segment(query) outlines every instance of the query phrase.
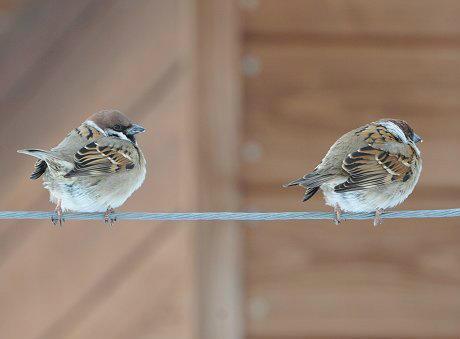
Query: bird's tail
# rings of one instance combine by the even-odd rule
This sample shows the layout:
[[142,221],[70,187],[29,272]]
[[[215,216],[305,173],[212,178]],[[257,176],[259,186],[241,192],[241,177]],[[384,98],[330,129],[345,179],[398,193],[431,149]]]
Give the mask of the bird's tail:
[[300,186],[306,188],[306,191],[303,198],[303,201],[310,199],[319,189],[321,185],[331,179],[331,175],[329,174],[319,173],[315,171],[308,174],[301,178],[295,180],[283,185],[283,187]]
[[48,167],[52,170],[58,172],[63,172],[67,173],[69,171],[73,168],[73,164],[68,161],[61,158],[53,154],[48,151],[37,149],[25,149],[23,150],[18,150],[17,152],[35,157],[41,160],[36,163],[36,167],[34,173],[32,173],[31,178],[34,179],[38,178],[43,173],[46,168],[43,164],[44,161]]

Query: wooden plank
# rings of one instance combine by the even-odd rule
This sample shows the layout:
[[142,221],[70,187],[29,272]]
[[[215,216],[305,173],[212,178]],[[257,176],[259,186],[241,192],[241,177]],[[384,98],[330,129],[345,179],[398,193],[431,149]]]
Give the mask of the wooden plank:
[[[58,42],[64,40],[76,30],[80,29],[83,23],[78,19],[84,17],[87,21],[89,15],[100,15],[99,11],[103,11],[108,6],[102,6],[90,0],[68,2],[57,2],[50,0],[41,0],[32,2],[28,0],[16,14],[14,27],[20,27],[20,29],[13,29],[2,37],[1,41],[2,49],[0,53],[0,66],[3,76],[3,80],[0,84],[0,100],[4,100],[10,96],[17,96],[18,94],[15,90],[24,82],[28,81],[27,76],[34,67],[39,67],[45,63],[44,59],[51,53],[59,52],[51,49],[56,47]],[[24,45],[29,47],[28,52],[23,54]]]
[[30,4],[32,0],[2,0],[0,3],[0,40],[10,33],[11,27],[14,27],[15,23],[18,19],[18,18],[22,13],[24,8]]
[[[94,306],[94,298],[91,307],[80,307],[80,312],[85,311],[91,313],[91,317],[82,323],[65,337],[70,338],[114,338],[141,337],[192,338],[193,320],[193,315],[190,311],[193,300],[191,290],[191,278],[194,274],[193,257],[189,255],[193,252],[193,244],[190,240],[193,236],[193,229],[182,224],[165,224],[151,227],[150,233],[134,247],[133,253],[129,253],[125,260],[118,258],[117,265],[124,264],[125,268],[115,272],[123,276],[123,283],[116,287],[116,292],[112,294],[106,289],[111,287],[111,282],[108,278],[105,284],[100,283],[99,289],[91,289],[86,293],[94,296],[98,299],[106,293],[112,296],[100,306]],[[66,314],[59,325],[74,321]],[[171,270],[171,265],[176,265],[181,269]],[[78,310],[79,304],[73,306],[72,311]],[[50,338],[46,332],[43,338]],[[159,275],[164,278],[158,280]],[[131,271],[126,267],[131,267]]]
[[311,336],[398,337],[440,337],[455,336],[460,333],[460,326],[457,320],[460,315],[460,299],[456,291],[460,282],[458,261],[460,256],[457,244],[460,234],[457,220],[446,220],[441,222],[425,221],[393,221],[387,221],[381,228],[373,228],[369,222],[361,221],[346,222],[339,228],[329,222],[307,222],[275,223],[247,228],[248,249],[247,284],[249,321],[248,328],[250,335],[262,336],[305,335]]
[[[306,38],[318,35],[334,35],[338,37],[355,36],[369,36],[375,38],[383,38],[387,36],[405,38],[418,37],[446,39],[453,38],[458,42],[460,26],[457,19],[460,14],[460,2],[453,0],[411,0],[407,1],[393,0],[377,0],[373,1],[353,0],[291,0],[287,1],[269,0],[258,0],[254,6],[243,6],[245,31],[249,35],[263,35],[269,38],[279,34],[289,39],[289,35],[302,35]],[[254,3],[247,0],[249,4]]]
[[[249,336],[248,339],[337,339],[337,336],[330,336],[318,335],[316,336],[312,335],[299,335],[301,336],[293,335],[284,336],[268,335],[258,336]],[[375,336],[365,337],[368,339],[413,339],[413,337],[407,336],[388,336]],[[346,336],[340,335],[340,339],[356,339],[356,336]],[[423,336],[422,339],[440,339],[439,337],[435,336]],[[442,339],[456,339],[456,336],[443,336]]]
[[247,47],[248,53],[260,61],[261,72],[248,78],[246,82],[246,119],[247,127],[246,144],[257,149],[257,156],[247,156],[242,172],[245,185],[270,186],[277,187],[289,180],[302,175],[316,166],[333,142],[342,134],[365,123],[385,117],[397,117],[407,120],[426,141],[420,145],[424,162],[424,168],[420,183],[421,187],[460,187],[460,178],[451,175],[460,165],[460,160],[452,157],[450,152],[440,150],[460,147],[455,121],[460,107],[460,101],[457,93],[460,86],[460,50],[454,49],[436,50],[428,48],[416,50],[401,48],[379,50],[364,46],[357,48],[338,46],[324,46],[317,48],[288,44],[279,49],[276,45],[254,43]]
[[[240,205],[240,194],[238,187],[240,169],[239,164],[240,122],[241,116],[239,29],[238,10],[233,1],[219,0],[198,0],[197,35],[198,99],[197,114],[199,127],[198,132],[199,150],[197,158],[199,202],[198,210],[207,211],[237,210]],[[243,259],[242,231],[236,222],[219,222],[217,223],[200,223],[197,227],[197,257],[199,270],[198,331],[196,337],[202,339],[241,339],[245,337],[244,327],[242,263]]]
[[[456,42],[446,44],[441,32],[454,38],[456,31],[445,26],[404,26],[404,19],[374,18],[369,6],[402,6],[409,2],[364,2],[350,1],[369,23],[352,18],[340,21],[348,13],[342,8],[326,12],[314,11],[315,20],[308,20],[302,27],[296,18],[305,18],[304,6],[326,6],[332,2],[297,1],[278,3],[262,0],[259,7],[246,15],[247,38],[245,51],[260,67],[248,75],[245,86],[245,142],[243,148],[242,185],[244,192],[243,209],[264,211],[271,210],[328,210],[319,194],[306,203],[299,202],[303,193],[301,189],[282,189],[280,185],[314,168],[333,142],[343,133],[362,124],[387,116],[407,119],[425,140],[421,147],[425,167],[420,182],[413,194],[400,208],[405,209],[459,207],[460,180],[453,175],[460,163],[448,150],[460,147],[456,129],[460,104],[457,93],[460,86],[459,50]],[[381,228],[374,229],[369,221],[348,221],[338,228],[328,221],[310,221],[282,223],[246,223],[246,240],[247,332],[249,338],[412,338],[451,338],[459,336],[460,299],[456,292],[460,284],[459,267],[460,252],[456,245],[460,236],[457,219],[433,220],[386,220]],[[422,37],[422,43],[404,45],[415,37]],[[435,18],[445,9],[433,9]],[[430,43],[439,38],[436,48]],[[378,39],[389,39],[381,45]],[[343,35],[351,38],[342,42]]]
[[23,7],[30,0],[1,0],[0,3],[0,12],[7,13],[5,12],[11,13],[17,11],[19,11],[21,7]]
[[[34,160],[13,154],[17,148],[31,146],[46,148],[54,145],[71,129],[96,110],[111,107],[118,108],[146,127],[148,132],[138,139],[148,161],[148,174],[143,187],[128,200],[121,210],[185,210],[196,204],[196,191],[190,176],[195,173],[190,149],[194,135],[190,129],[194,99],[194,78],[184,71],[184,65],[192,61],[182,42],[189,37],[190,21],[183,26],[179,13],[192,18],[195,12],[186,10],[186,1],[142,1],[128,5],[123,1],[112,1],[103,5],[103,10],[84,14],[70,30],[63,41],[34,41],[41,50],[36,53],[45,56],[25,70],[14,68],[12,75],[14,91],[3,97],[1,104],[4,122],[0,128],[5,137],[1,150],[8,150],[9,161],[0,162],[1,184],[8,193],[0,197],[2,209],[28,210],[53,209],[48,202],[48,195],[39,182],[31,182],[27,178]],[[0,273],[9,278],[0,280],[0,298],[3,304],[0,337],[17,338],[63,338],[94,337],[105,338],[149,337],[192,338],[194,329],[195,266],[194,255],[195,234],[192,228],[184,228],[179,224],[168,224],[166,231],[152,223],[125,222],[116,224],[110,232],[101,222],[67,222],[62,229],[51,229],[49,221],[20,221],[8,223],[2,222],[0,233],[1,254]],[[34,31],[34,24],[45,22],[61,32],[61,20],[33,18],[29,30]],[[28,54],[30,46],[21,43],[14,50],[18,57]],[[37,38],[45,40],[54,38],[46,34],[37,34]],[[25,29],[20,20],[16,30]],[[68,13],[60,13],[66,19]]]

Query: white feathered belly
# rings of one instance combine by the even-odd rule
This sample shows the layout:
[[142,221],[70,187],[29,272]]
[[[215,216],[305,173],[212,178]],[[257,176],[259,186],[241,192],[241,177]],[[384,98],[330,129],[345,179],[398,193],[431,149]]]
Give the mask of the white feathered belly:
[[411,182],[401,183],[395,183],[381,187],[371,189],[345,192],[335,192],[334,187],[339,184],[344,182],[344,179],[340,179],[326,183],[321,186],[324,196],[327,205],[334,207],[338,205],[342,211],[351,212],[374,212],[378,209],[389,209],[403,202],[412,192],[418,179],[418,175],[417,178],[413,178]]
[[102,178],[96,185],[93,177],[90,181],[80,177],[74,181],[62,180],[52,182],[45,180],[44,187],[48,189],[50,193],[50,201],[57,204],[60,199],[62,211],[90,212],[104,212],[109,208],[117,208],[123,204],[132,194],[136,190],[141,186],[145,178],[146,171],[144,166],[141,170],[121,174],[121,178],[116,178],[116,175],[108,177]]

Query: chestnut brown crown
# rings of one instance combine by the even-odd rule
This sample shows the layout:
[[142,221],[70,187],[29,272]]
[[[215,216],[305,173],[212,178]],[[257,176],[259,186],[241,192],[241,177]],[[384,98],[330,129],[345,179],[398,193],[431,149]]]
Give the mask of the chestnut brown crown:
[[113,136],[123,137],[123,135],[128,139],[135,142],[134,135],[144,132],[146,130],[141,126],[134,123],[122,113],[116,110],[103,110],[95,113],[86,120],[94,123],[108,135]]

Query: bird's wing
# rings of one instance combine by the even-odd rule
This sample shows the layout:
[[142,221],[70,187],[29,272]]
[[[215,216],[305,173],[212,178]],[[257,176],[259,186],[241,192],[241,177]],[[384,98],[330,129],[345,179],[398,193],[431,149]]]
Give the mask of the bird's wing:
[[74,161],[75,165],[74,169],[65,175],[65,177],[86,176],[97,176],[111,174],[130,170],[135,167],[135,163],[133,151],[136,147],[130,142],[117,139],[110,137],[104,137],[89,143],[76,152],[74,156]]
[[84,122],[79,127],[72,130],[68,134],[58,145],[51,149],[51,152],[60,156],[67,160],[72,161],[76,152],[77,152],[88,144],[101,138],[105,136],[100,131]]
[[412,175],[410,159],[400,154],[392,154],[387,151],[375,148],[371,146],[366,146],[348,155],[342,163],[342,169],[349,175],[348,180],[333,189],[337,192],[341,192],[363,190],[377,187],[394,182],[406,182]]
[[401,140],[400,140],[383,126],[378,125],[374,124],[369,124],[355,130],[355,135],[362,139],[370,145],[376,144],[382,144],[390,142],[397,142],[401,143]]

